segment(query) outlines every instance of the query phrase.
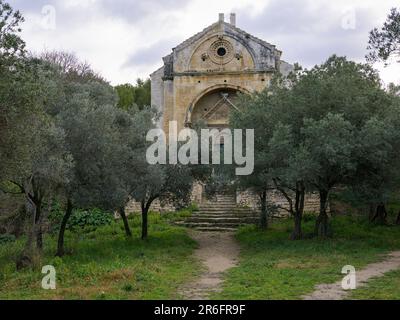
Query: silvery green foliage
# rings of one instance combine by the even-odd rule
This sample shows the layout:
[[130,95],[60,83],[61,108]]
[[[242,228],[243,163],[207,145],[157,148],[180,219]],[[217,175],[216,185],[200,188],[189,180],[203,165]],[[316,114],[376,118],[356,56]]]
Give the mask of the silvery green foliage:
[[373,63],[378,61],[382,61],[387,64],[388,60],[392,57],[395,57],[397,60],[400,56],[400,11],[396,8],[392,8],[383,26],[380,30],[378,28],[374,28],[370,33],[369,37],[368,50],[370,51],[366,58]]
[[3,87],[5,93],[3,97],[6,110],[5,115],[5,124],[2,128],[4,142],[1,146],[3,165],[2,179],[15,181],[21,186],[26,185],[29,190],[29,182],[34,179],[36,186],[41,189],[42,194],[48,194],[52,188],[57,188],[63,179],[68,180],[69,170],[71,166],[71,158],[64,144],[65,133],[62,128],[58,127],[55,121],[46,111],[46,101],[53,93],[47,90],[46,84],[49,80],[45,71],[40,64],[33,60],[27,59],[21,63],[18,76],[13,77],[14,81]]
[[255,174],[239,181],[242,186],[259,189],[269,185],[268,180],[278,181],[287,190],[292,191],[300,180],[309,191],[316,191],[329,196],[329,192],[336,186],[342,185],[361,187],[365,190],[383,190],[382,186],[395,191],[394,184],[398,183],[396,163],[400,163],[397,154],[391,150],[398,150],[398,138],[396,134],[400,125],[398,120],[399,108],[399,98],[381,88],[380,80],[376,72],[369,65],[352,62],[342,57],[332,56],[323,64],[308,70],[297,69],[295,73],[284,79],[277,77],[272,82],[272,86],[264,91],[251,97],[243,97],[240,106],[242,112],[234,112],[231,121],[233,128],[255,128]]
[[374,205],[381,202],[385,203],[392,199],[395,192],[400,184],[400,164],[398,152],[400,145],[400,116],[399,118],[400,104],[398,98],[394,99],[397,100],[383,117],[374,117],[367,121],[359,133],[359,146],[357,151],[358,167],[357,171],[351,183],[355,200],[371,205]]
[[67,195],[71,197],[75,206],[87,207],[95,206],[110,210],[114,210],[126,204],[130,197],[132,190],[136,187],[138,178],[145,174],[147,165],[145,157],[146,143],[146,135],[149,130],[154,127],[154,119],[157,115],[149,108],[141,111],[133,110],[125,111],[115,107],[115,97],[112,90],[103,84],[90,83],[86,85],[67,85],[68,97],[63,105],[56,107],[59,112],[57,116],[59,124],[65,129],[67,147],[73,156],[74,162],[73,178],[70,184],[66,185]]
[[24,54],[25,50],[25,44],[19,35],[21,31],[20,26],[24,19],[19,11],[15,11],[6,1],[0,0],[0,68],[12,66],[17,58]]
[[131,195],[136,201],[151,204],[154,200],[158,199],[162,202],[167,201],[178,207],[189,204],[190,197],[194,180],[190,167],[178,164],[174,165],[169,164],[165,165],[152,165],[146,164],[143,168],[142,174],[137,177],[132,190]]
[[273,134],[274,126],[269,110],[269,105],[272,101],[272,97],[265,92],[264,92],[252,97],[241,97],[239,104],[240,111],[233,112],[231,118],[231,126],[237,128],[254,129],[255,133],[255,139],[254,143],[255,147],[254,172],[252,175],[240,177],[237,181],[241,187],[245,189],[250,188],[259,193],[269,188],[271,182],[270,177],[271,179],[271,159],[269,153],[269,147],[268,143]]
[[155,109],[147,107],[142,110],[132,108],[126,111],[119,109],[115,109],[119,133],[121,152],[119,156],[124,160],[123,166],[119,167],[120,171],[114,176],[118,177],[121,186],[120,193],[122,200],[125,196],[125,201],[120,204],[125,204],[128,199],[132,198],[139,202],[151,203],[156,199],[163,201],[171,201],[178,204],[187,203],[191,190],[193,181],[192,170],[191,166],[173,165],[149,165],[146,159],[146,151],[150,144],[146,139],[147,132],[154,128],[159,116]]
[[66,144],[72,155],[74,160],[73,178],[70,183],[66,185],[67,193],[73,200],[75,205],[83,207],[98,206],[103,208],[110,209],[109,205],[110,197],[119,190],[113,190],[113,172],[116,168],[120,167],[123,160],[120,157],[120,151],[121,147],[118,139],[118,133],[115,129],[114,125],[115,109],[111,106],[95,106],[88,100],[77,98],[70,101],[67,109],[59,114],[60,123],[66,132]]
[[[354,174],[359,165],[359,159],[354,158],[359,147],[360,131],[369,120],[374,117],[380,117],[389,112],[392,104],[392,99],[380,86],[380,80],[376,73],[370,66],[363,64],[358,64],[341,57],[332,56],[325,63],[310,70],[301,71],[294,79],[289,89],[283,88],[277,89],[274,93],[276,103],[271,104],[273,122],[285,124],[293,140],[292,146],[288,146],[289,168],[295,168],[295,170],[290,169],[291,175],[309,182],[309,187],[315,190],[328,187],[340,183],[347,183]],[[326,178],[321,179],[321,175]],[[322,173],[325,167],[326,171]]]
[[31,71],[24,58],[25,50],[25,42],[19,37],[20,29],[20,25],[24,20],[20,12],[13,10],[9,4],[2,0],[0,2],[0,161],[2,165],[0,167],[0,179],[4,178],[10,171],[16,171],[17,164],[16,163],[18,157],[24,153],[23,142],[28,134],[23,130],[26,126],[28,114],[25,110],[29,109],[27,105],[30,101],[31,112],[35,112],[34,78]]
[[354,126],[341,115],[328,113],[325,117],[320,120],[306,119],[302,131],[304,137],[304,141],[302,146],[304,159],[308,164],[308,168],[306,173],[307,181],[318,189],[330,190],[331,188],[339,183],[343,182],[354,174],[357,166],[356,158],[354,157],[357,146],[356,133]]

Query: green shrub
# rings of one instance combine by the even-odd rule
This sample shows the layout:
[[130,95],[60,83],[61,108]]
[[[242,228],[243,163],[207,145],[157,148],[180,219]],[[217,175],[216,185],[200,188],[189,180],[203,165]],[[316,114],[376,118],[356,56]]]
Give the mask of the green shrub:
[[51,207],[51,211],[48,217],[48,219],[51,225],[51,232],[58,232],[62,219],[65,213],[65,210],[62,205],[60,201],[54,201]]
[[114,217],[112,213],[107,212],[94,208],[96,209],[84,210],[75,210],[68,223],[68,229],[74,230],[78,228],[88,228],[95,229],[101,226],[110,225],[114,221]]
[[[75,209],[68,222],[67,226],[67,230],[74,231],[78,229],[88,229],[89,231],[93,231],[102,226],[110,225],[114,220],[114,216],[112,213],[101,210],[101,209],[94,208],[86,210],[82,209]],[[49,217],[50,223],[51,221],[53,231],[58,231],[63,217],[65,213],[64,210],[58,202],[53,207],[53,209]]]
[[7,234],[2,234],[4,235],[0,235],[0,245],[3,244],[14,242],[16,239],[17,238],[13,235]]

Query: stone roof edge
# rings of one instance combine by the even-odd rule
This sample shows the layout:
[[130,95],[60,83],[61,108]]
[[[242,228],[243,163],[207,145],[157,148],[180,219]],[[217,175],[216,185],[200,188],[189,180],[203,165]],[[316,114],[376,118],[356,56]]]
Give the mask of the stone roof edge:
[[151,73],[150,76],[151,77],[163,69],[164,69],[164,66],[161,66],[161,67]]
[[[198,40],[204,35],[211,30],[216,26],[221,23],[236,31],[246,37],[247,36],[249,37],[256,42],[270,49],[274,49],[280,52],[282,52],[276,48],[276,46],[261,39],[241,29],[226,22],[216,22],[207,27],[206,28],[187,39],[174,48],[173,47],[173,51],[179,51],[185,48],[191,44],[192,43]],[[165,56],[168,57],[169,55]]]

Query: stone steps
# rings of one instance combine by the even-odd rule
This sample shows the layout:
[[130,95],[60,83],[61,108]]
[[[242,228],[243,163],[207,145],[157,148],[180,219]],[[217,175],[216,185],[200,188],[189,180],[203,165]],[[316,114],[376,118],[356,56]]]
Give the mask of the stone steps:
[[186,224],[197,223],[204,223],[202,222],[209,223],[219,224],[224,223],[232,223],[240,225],[240,224],[251,223],[255,223],[256,219],[253,217],[242,217],[244,218],[236,217],[228,217],[223,216],[219,217],[196,217],[188,218],[185,222]]
[[248,220],[246,221],[242,220],[234,222],[216,221],[206,220],[208,221],[188,221],[178,222],[177,225],[182,226],[189,228],[195,229],[201,231],[233,231],[237,230],[240,226],[253,224],[257,224],[258,220],[254,219],[255,220]]
[[236,228],[229,228],[223,227],[225,228],[215,227],[200,227],[196,228],[197,231],[208,232],[234,232],[238,229]]
[[226,228],[235,229],[241,226],[247,224],[245,223],[237,222],[231,223],[233,222],[217,222],[219,223],[213,222],[184,222],[184,226],[189,228],[193,228],[197,229],[202,228]]
[[199,207],[199,209],[204,208],[222,207],[228,207],[226,208],[233,207],[234,207],[246,209],[245,207],[238,207],[235,203],[231,203],[231,202],[229,203],[221,203],[205,204],[201,204]]
[[201,222],[191,223],[184,221],[186,222],[178,222],[177,225],[182,226],[200,231],[236,231],[238,227],[239,227],[245,224],[241,223],[227,223]]
[[203,208],[199,208],[199,210],[197,212],[205,213],[203,212],[236,212],[241,213],[252,212],[252,210],[247,208],[231,207],[221,207],[217,206],[215,207]]
[[235,217],[240,218],[255,217],[259,216],[257,214],[240,212],[217,212],[213,211],[215,212],[204,212],[197,214],[193,214],[193,217],[198,218],[205,218],[203,217],[214,218],[224,217],[228,218],[232,217],[233,218]]
[[240,214],[234,213],[213,213],[205,214],[207,213],[203,213],[199,214],[194,214],[190,217],[193,218],[209,218],[213,219],[224,218],[237,218],[241,219],[246,218],[257,218],[259,215],[255,213],[243,214],[245,213]]
[[199,205],[198,210],[194,212],[192,216],[183,221],[178,223],[179,225],[195,229],[201,231],[221,231],[231,232],[237,230],[238,227],[248,224],[254,224],[258,223],[259,217],[258,213],[249,208],[241,207],[237,206],[236,201],[236,196],[232,194],[223,192],[218,194],[211,199]]
[[195,229],[201,231],[222,231],[231,232],[237,230],[238,227],[248,224],[257,224],[259,219],[259,214],[248,208],[237,207],[235,202],[230,202],[225,204],[220,202],[213,204],[204,204],[200,206],[198,211],[194,212],[192,216],[179,223],[179,225]]

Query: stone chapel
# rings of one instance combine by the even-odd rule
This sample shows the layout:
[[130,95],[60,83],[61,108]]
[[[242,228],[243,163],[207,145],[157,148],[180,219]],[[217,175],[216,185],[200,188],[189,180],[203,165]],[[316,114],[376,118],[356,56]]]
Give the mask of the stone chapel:
[[231,14],[229,23],[225,22],[224,14],[220,14],[218,21],[174,48],[170,54],[163,58],[164,65],[151,75],[152,91],[152,105],[157,106],[163,115],[160,125],[167,133],[169,121],[178,121],[178,130],[198,120],[202,119],[211,127],[221,128],[227,125],[229,112],[235,103],[235,97],[238,92],[249,93],[262,90],[268,86],[273,74],[279,72],[287,75],[294,67],[281,59],[282,52],[273,45],[251,35],[236,26],[236,14]]
[[[158,108],[162,116],[158,125],[168,135],[169,121],[178,121],[178,132],[185,127],[189,126],[199,120],[213,128],[222,129],[228,127],[229,112],[235,107],[235,100],[238,93],[251,93],[261,91],[269,85],[274,74],[279,73],[286,75],[293,70],[293,66],[281,59],[283,53],[277,47],[242,30],[236,26],[236,15],[232,12],[229,22],[225,22],[225,15],[220,13],[218,21],[173,48],[171,53],[163,58],[163,66],[151,74],[151,95],[152,105]],[[233,201],[235,206],[257,209],[258,205],[258,198],[250,192],[237,190],[235,195],[224,195],[220,196],[221,203]],[[194,185],[193,201],[200,205],[210,201],[205,198],[204,186]],[[313,211],[318,207],[318,200],[313,197],[309,197],[306,210]],[[285,205],[285,201],[277,192],[272,195],[272,201]],[[158,209],[159,205],[155,204],[154,209]]]

